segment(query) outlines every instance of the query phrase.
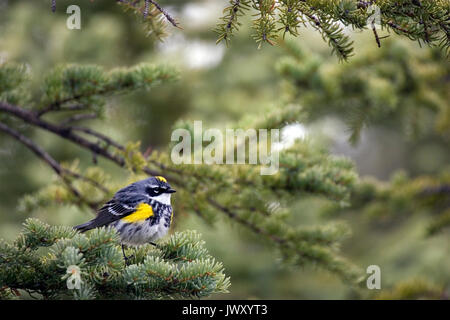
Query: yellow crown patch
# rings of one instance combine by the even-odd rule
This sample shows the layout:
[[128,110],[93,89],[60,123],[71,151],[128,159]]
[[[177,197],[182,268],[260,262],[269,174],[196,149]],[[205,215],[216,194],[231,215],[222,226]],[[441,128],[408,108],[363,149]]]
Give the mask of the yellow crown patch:
[[156,176],[155,178],[163,182],[167,183],[167,181],[164,177],[160,176]]

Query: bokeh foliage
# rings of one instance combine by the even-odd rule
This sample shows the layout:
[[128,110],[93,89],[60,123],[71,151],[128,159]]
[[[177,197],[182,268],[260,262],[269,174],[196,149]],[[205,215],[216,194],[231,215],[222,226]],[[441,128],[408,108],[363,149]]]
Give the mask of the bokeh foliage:
[[[265,200],[283,200],[271,219],[263,219],[255,212],[241,212],[242,218],[270,231],[272,235],[282,235],[298,243],[319,243],[319,250],[312,252],[312,256],[334,257],[339,247],[350,261],[360,266],[375,264],[382,266],[385,297],[444,297],[448,282],[449,249],[446,217],[448,174],[448,66],[444,50],[420,48],[413,42],[392,36],[378,48],[371,31],[352,35],[354,54],[347,63],[339,64],[312,28],[300,28],[300,39],[294,41],[277,39],[280,46],[256,50],[250,36],[265,26],[262,20],[253,31],[249,15],[239,18],[244,22],[228,50],[214,46],[217,35],[210,31],[217,23],[224,3],[220,2],[208,11],[214,17],[201,28],[193,24],[192,11],[200,11],[205,2],[160,2],[181,21],[182,30],[165,29],[173,34],[162,44],[146,36],[147,31],[136,16],[124,14],[119,6],[98,1],[82,3],[83,23],[81,32],[65,30],[64,1],[59,1],[56,14],[50,14],[48,3],[8,2],[8,13],[2,9],[0,49],[17,72],[13,83],[20,84],[32,77],[26,88],[13,86],[21,91],[5,90],[11,103],[42,101],[42,79],[36,75],[51,74],[57,64],[92,64],[105,70],[136,65],[147,61],[169,63],[180,68],[180,80],[152,91],[109,97],[106,104],[91,100],[102,119],[83,122],[118,141],[130,152],[121,153],[130,168],[150,164],[154,170],[161,170],[155,163],[169,163],[166,153],[171,130],[176,126],[189,127],[193,119],[202,119],[208,127],[277,128],[298,121],[309,128],[310,139],[298,142],[282,155],[280,174],[266,179],[258,175],[258,169],[250,167],[180,167],[169,174],[185,185],[175,198],[176,230],[197,229],[202,233],[213,256],[220,257],[233,280],[230,297],[295,298],[316,298],[373,296],[368,290],[357,291],[307,263],[303,268],[287,267],[279,261],[301,264],[302,260],[291,251],[272,244],[234,221],[203,202],[210,195],[218,195],[224,205],[235,204],[255,205],[258,210],[273,213]],[[15,238],[25,217],[34,216],[52,224],[74,225],[91,217],[90,207],[78,207],[60,179],[50,179],[52,173],[24,148],[2,134],[2,182],[1,221],[0,235],[9,239]],[[120,169],[98,157],[99,167],[92,164],[92,153],[77,149],[46,133],[25,126],[21,130],[46,147],[47,151],[71,169],[108,185],[109,194],[98,192],[86,183],[75,179],[73,184],[94,202],[101,201],[118,188],[143,176]],[[199,48],[220,57],[217,63],[206,67],[194,67],[188,57]],[[390,163],[396,158],[395,168],[409,171],[411,177],[398,176],[391,181],[360,180],[356,172],[384,177],[392,173]],[[349,160],[327,155],[330,148],[337,154],[346,153],[356,159],[356,168]],[[443,191],[437,195],[419,196],[428,189]],[[352,148],[345,142],[350,135],[359,144]],[[48,114],[48,120],[61,121],[61,115]],[[344,126],[328,128],[330,117],[333,125],[343,122]],[[371,152],[352,152],[366,146]],[[390,149],[383,141],[393,142],[396,148]],[[425,238],[427,231],[433,230],[434,236]],[[126,142],[141,140],[141,145]],[[410,281],[416,277],[426,278],[419,281]],[[138,152],[151,156],[142,158]],[[402,286],[402,280],[412,285]]]

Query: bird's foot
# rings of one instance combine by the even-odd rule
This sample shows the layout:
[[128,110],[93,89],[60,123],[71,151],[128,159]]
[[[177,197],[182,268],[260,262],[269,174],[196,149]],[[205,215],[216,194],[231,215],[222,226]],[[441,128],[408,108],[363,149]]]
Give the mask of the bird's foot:
[[135,255],[126,256],[125,251],[124,245],[122,245],[122,251],[125,263],[125,267],[126,266],[130,265],[129,260],[135,257],[133,256]]
[[130,261],[128,261],[134,258],[134,255],[132,255],[128,256],[128,257],[124,255],[125,265],[125,266],[129,266],[130,265]]

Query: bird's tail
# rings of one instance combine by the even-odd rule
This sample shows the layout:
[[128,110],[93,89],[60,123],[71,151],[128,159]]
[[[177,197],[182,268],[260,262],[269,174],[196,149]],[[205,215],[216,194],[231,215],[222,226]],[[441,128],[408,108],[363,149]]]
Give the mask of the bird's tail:
[[82,232],[82,233],[94,228],[92,225],[92,221],[88,221],[88,222],[73,227],[74,229],[79,231]]

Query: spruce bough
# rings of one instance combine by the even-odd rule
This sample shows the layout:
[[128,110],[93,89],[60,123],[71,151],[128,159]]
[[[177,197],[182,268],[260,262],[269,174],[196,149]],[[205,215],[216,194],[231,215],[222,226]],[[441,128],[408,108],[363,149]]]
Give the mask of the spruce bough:
[[[104,228],[96,229],[87,234],[80,234],[70,227],[52,226],[35,219],[26,219],[23,232],[13,243],[0,242],[0,298],[18,298],[24,291],[34,298],[56,299],[156,299],[172,297],[183,298],[205,297],[215,293],[226,293],[231,281],[225,276],[223,266],[209,254],[197,232],[191,231],[178,232],[160,242],[157,246],[145,245],[129,250],[132,255],[128,265],[124,265],[118,233],[112,228]],[[67,281],[72,270],[76,270],[82,281],[79,288],[68,289]]]

